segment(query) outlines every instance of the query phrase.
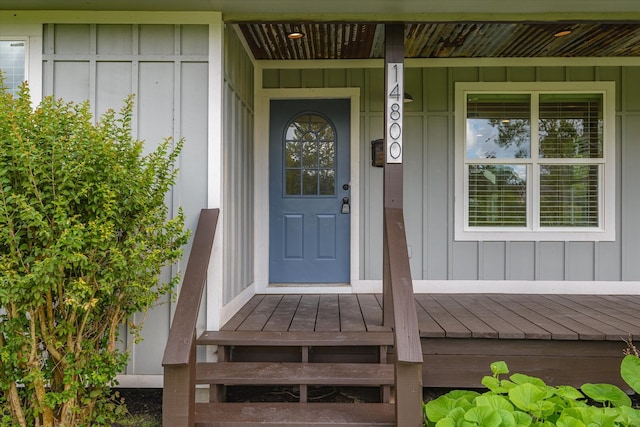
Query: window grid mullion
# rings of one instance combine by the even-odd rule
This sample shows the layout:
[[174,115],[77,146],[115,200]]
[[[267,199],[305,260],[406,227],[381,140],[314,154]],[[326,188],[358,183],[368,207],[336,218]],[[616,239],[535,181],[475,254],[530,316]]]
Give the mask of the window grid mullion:
[[530,180],[528,184],[529,193],[527,217],[527,228],[537,232],[540,228],[540,178],[539,155],[539,92],[531,92],[531,99],[531,162],[529,167],[528,176]]
[[604,204],[605,196],[605,175],[606,163],[600,163],[598,166],[598,187],[598,228],[603,229],[605,226],[605,202]]

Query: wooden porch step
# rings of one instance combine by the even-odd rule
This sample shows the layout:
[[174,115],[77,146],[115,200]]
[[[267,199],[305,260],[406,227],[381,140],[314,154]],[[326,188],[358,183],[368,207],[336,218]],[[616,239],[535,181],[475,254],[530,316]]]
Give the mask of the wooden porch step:
[[221,362],[217,363],[197,363],[196,368],[196,384],[252,385],[295,385],[304,384],[308,385],[357,386],[371,386],[392,385],[394,381],[394,365],[390,364],[360,363],[300,363],[238,362]]
[[205,331],[197,340],[197,345],[254,346],[295,347],[309,346],[307,347],[326,346],[374,346],[393,345],[393,333],[388,331],[374,332],[295,332],[288,331],[284,332],[251,331]]
[[196,404],[195,413],[196,427],[230,427],[275,426],[298,427],[309,426],[319,427],[340,426],[358,427],[375,426],[395,426],[395,404],[367,403],[261,403],[206,403]]

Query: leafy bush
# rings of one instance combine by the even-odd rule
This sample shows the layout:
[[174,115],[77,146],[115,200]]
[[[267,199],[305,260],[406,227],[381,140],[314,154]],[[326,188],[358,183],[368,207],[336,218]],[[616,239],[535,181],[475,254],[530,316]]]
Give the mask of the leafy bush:
[[[569,386],[552,387],[545,384],[541,379],[517,373],[512,375],[507,379],[500,379],[500,375],[508,374],[509,370],[505,362],[496,362],[491,365],[492,376],[485,376],[481,383],[490,390],[482,394],[474,391],[455,390],[424,404],[425,426],[448,427],[526,427],[530,426],[551,427],[612,427],[621,426],[636,427],[640,426],[640,410],[632,408],[631,401],[627,394],[617,387],[609,384],[584,384],[580,390]],[[636,393],[640,393],[640,359],[634,355],[626,355],[622,362],[621,369],[622,377]],[[597,405],[589,404],[587,398],[600,403]]]
[[[52,426],[107,425],[117,409],[110,399],[110,387],[127,362],[128,354],[117,348],[119,327],[135,312],[144,312],[154,305],[160,295],[170,292],[176,281],[158,283],[161,268],[177,261],[188,236],[184,229],[182,211],[170,220],[164,197],[175,181],[174,163],[182,146],[182,140],[172,149],[172,141],[167,139],[152,153],[143,156],[143,142],[131,139],[132,98],[128,99],[119,114],[109,110],[95,125],[88,104],[73,104],[47,97],[34,111],[25,85],[16,97],[11,96],[0,82],[0,390],[1,426]],[[130,324],[131,331],[137,339],[141,325]]]

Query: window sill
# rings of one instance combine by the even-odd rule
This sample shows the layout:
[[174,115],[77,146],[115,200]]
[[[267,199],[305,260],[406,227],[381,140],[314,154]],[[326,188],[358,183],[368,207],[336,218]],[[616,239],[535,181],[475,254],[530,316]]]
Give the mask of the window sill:
[[568,229],[558,230],[521,231],[513,230],[471,230],[456,230],[454,240],[457,241],[588,241],[592,242],[609,241],[616,241],[616,233],[604,230],[566,230]]

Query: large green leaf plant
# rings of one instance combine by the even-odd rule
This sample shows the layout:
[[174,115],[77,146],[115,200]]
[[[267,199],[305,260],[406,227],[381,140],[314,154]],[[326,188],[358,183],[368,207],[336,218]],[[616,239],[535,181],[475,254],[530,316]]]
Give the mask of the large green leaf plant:
[[[171,219],[164,199],[177,177],[174,165],[183,143],[166,139],[150,154],[143,154],[143,143],[132,138],[131,127],[133,100],[129,97],[120,112],[109,111],[95,123],[88,104],[72,104],[48,97],[34,110],[26,84],[14,98],[0,83],[0,426],[52,426],[108,425],[117,410],[109,395],[116,376],[126,365],[129,355],[117,345],[120,326],[138,312],[145,312],[155,304],[159,296],[170,292],[178,277],[161,284],[159,280],[161,269],[178,261],[188,237],[181,210]],[[134,337],[139,337],[140,324],[129,324]]]
[[[491,365],[492,375],[483,377],[482,384],[489,390],[482,394],[475,391],[455,390],[424,404],[425,426],[432,427],[640,427],[640,410],[633,408],[631,400],[625,392],[616,386],[608,384],[584,384],[580,390],[569,386],[548,386],[541,379],[517,373],[512,375],[507,379],[500,379],[501,375],[508,374],[509,370],[505,362],[496,362]],[[640,358],[634,354],[627,354],[621,363],[621,376],[636,393],[640,393]]]

